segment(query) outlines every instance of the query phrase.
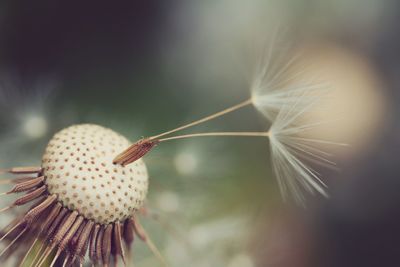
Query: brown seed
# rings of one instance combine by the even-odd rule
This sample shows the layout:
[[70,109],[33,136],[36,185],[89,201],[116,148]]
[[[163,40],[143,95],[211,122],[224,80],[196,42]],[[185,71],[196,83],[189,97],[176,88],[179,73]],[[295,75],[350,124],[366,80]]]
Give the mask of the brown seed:
[[73,212],[71,212],[64,217],[66,218],[64,218],[56,232],[56,233],[52,241],[53,244],[57,245],[61,242],[63,238],[70,229],[78,215],[79,214],[75,211]]
[[110,225],[107,225],[104,231],[103,239],[102,242],[102,246],[103,262],[104,266],[108,266],[110,261],[111,250],[112,240],[112,234],[113,228],[112,224],[108,224]]
[[30,210],[24,217],[24,221],[29,224],[33,222],[33,220],[37,219],[42,213],[45,210],[56,201],[56,196],[54,195],[49,197],[45,200],[46,201],[41,202],[38,206]]
[[40,173],[42,170],[42,168],[38,166],[33,166],[35,167],[17,167],[13,168],[8,172],[15,174],[31,174]]
[[89,243],[90,236],[94,227],[94,222],[90,220],[89,220],[85,226],[82,232],[82,233],[79,237],[76,248],[76,254],[80,259],[81,264],[86,253]]
[[100,225],[96,224],[94,228],[93,232],[90,238],[89,256],[91,260],[94,264],[97,264],[98,261],[97,260],[96,247],[96,243],[98,236],[100,228]]
[[64,251],[67,247],[69,243],[78,230],[82,223],[84,219],[82,216],[78,216],[75,220],[71,227],[69,229],[67,233],[63,237],[58,246],[59,246],[59,251]]
[[113,245],[114,243],[113,250],[113,254],[115,259],[117,259],[118,255],[120,255],[125,265],[125,254],[122,243],[122,239],[121,226],[120,222],[116,222],[115,224],[114,222],[113,235]]
[[77,230],[75,234],[72,238],[69,245],[69,251],[72,253],[70,254],[75,254],[77,244],[80,237],[87,223],[87,222],[85,219],[80,225],[78,230]]
[[104,231],[105,230],[103,226],[101,226],[99,231],[98,234],[96,242],[96,258],[98,263],[101,263],[103,259],[102,246]]
[[117,156],[114,160],[114,164],[120,164],[124,166],[128,165],[128,164],[132,163],[141,158],[160,142],[157,140],[153,140],[149,138],[145,138],[145,139],[140,140],[132,145],[127,149]]
[[67,208],[62,208],[60,212],[54,220],[49,228],[47,232],[45,232],[46,236],[45,240],[50,240],[53,235],[55,232],[58,226],[66,214],[67,214],[68,210]]
[[56,217],[59,213],[62,207],[63,206],[59,203],[57,203],[51,210],[51,212],[47,215],[46,219],[42,225],[41,226],[40,234],[43,230],[47,230],[47,229],[50,225],[55,219]]
[[14,203],[15,206],[20,206],[25,204],[35,199],[36,199],[46,193],[47,193],[47,189],[46,185],[43,185],[43,186],[33,191],[29,192],[25,195],[17,199]]
[[124,224],[123,234],[123,238],[128,248],[128,250],[130,249],[132,244],[134,240],[133,224],[132,219],[127,219]]
[[27,191],[32,189],[40,185],[44,180],[44,176],[41,176],[30,180],[24,181],[21,182],[15,185],[12,190],[9,191],[9,193],[15,193]]

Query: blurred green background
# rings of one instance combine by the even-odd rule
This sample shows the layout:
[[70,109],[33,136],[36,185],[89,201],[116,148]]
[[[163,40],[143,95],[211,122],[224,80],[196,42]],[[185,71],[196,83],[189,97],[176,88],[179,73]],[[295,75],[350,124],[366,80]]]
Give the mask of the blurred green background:
[[[268,142],[258,139],[228,138],[210,138],[176,141],[164,144],[145,157],[150,175],[149,209],[158,219],[143,218],[144,224],[171,266],[217,266],[240,267],[273,266],[297,267],[306,266],[397,266],[399,250],[395,240],[400,237],[396,224],[400,221],[398,210],[398,138],[398,53],[399,37],[397,31],[400,6],[396,1],[316,1],[310,0],[292,1],[262,0],[240,1],[83,1],[14,1],[0,2],[0,167],[39,164],[45,145],[54,133],[67,126],[78,123],[95,123],[117,130],[133,141],[162,132],[233,105],[249,97],[249,81],[254,63],[260,56],[254,47],[267,40],[277,31],[283,36],[276,53],[302,53],[304,68],[311,66],[311,74],[325,76],[337,91],[327,104],[323,114],[331,119],[340,118],[334,129],[322,129],[321,135],[340,139],[353,144],[348,150],[338,152],[335,158],[341,168],[340,172],[322,171],[325,180],[330,186],[330,199],[311,195],[306,209],[282,200],[277,183],[271,169]],[[253,108],[246,108],[187,132],[216,131],[266,130],[269,125]],[[155,266],[159,264],[143,244],[136,242],[133,254],[136,266]],[[11,217],[2,215],[0,224],[6,224]]]

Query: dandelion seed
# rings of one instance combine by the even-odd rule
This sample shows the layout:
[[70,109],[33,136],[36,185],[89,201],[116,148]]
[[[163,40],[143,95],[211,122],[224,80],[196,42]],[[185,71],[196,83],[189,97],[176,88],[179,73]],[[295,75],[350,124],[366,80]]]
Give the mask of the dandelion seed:
[[128,167],[113,164],[112,160],[116,155],[116,150],[120,150],[129,145],[128,140],[111,130],[95,125],[86,124],[72,126],[61,131],[54,136],[47,145],[40,167],[20,167],[2,170],[0,172],[27,176],[9,181],[15,185],[4,194],[22,193],[22,195],[2,211],[32,203],[31,207],[22,217],[15,220],[3,232],[0,241],[11,239],[9,243],[0,253],[0,258],[4,257],[15,245],[26,253],[18,266],[23,266],[28,256],[41,239],[41,245],[32,262],[31,266],[42,266],[50,255],[55,255],[51,260],[50,266],[73,266],[77,264],[82,266],[85,261],[85,256],[88,252],[92,264],[103,266],[110,266],[113,257],[115,266],[119,257],[126,263],[124,247],[130,248],[135,234],[146,243],[156,256],[166,264],[161,255],[144,230],[135,215],[142,206],[147,194],[148,184],[148,176],[146,167],[143,161],[139,159],[132,165]]
[[[329,87],[322,84],[313,84],[311,80],[295,84],[291,84],[289,79],[282,81],[282,77],[289,70],[295,59],[293,59],[281,68],[271,68],[268,60],[259,68],[251,85],[252,97],[245,101],[216,113],[166,132],[138,141],[119,155],[113,162],[125,165],[131,163],[148,153],[157,144],[168,141],[190,138],[203,137],[231,136],[236,137],[262,137],[270,139],[273,165],[283,196],[287,197],[289,192],[293,194],[295,200],[301,203],[304,199],[301,188],[312,193],[317,192],[326,196],[325,185],[320,179],[318,173],[300,159],[306,158],[319,163],[334,165],[328,158],[328,154],[314,145],[318,143],[330,143],[327,141],[306,139],[301,133],[316,127],[318,123],[300,124],[298,119],[302,116],[317,102],[329,92]],[[219,117],[245,107],[252,105],[273,123],[269,131],[261,132],[211,132],[187,134],[173,136],[169,135]],[[270,50],[267,59],[271,57]]]
[[[302,73],[293,74],[286,80],[281,78],[288,73],[291,67],[298,58],[294,57],[285,64],[272,62],[272,54],[273,48],[272,44],[260,61],[250,86],[251,96],[250,98],[237,104],[208,116],[176,128],[151,137],[140,140],[125,150],[114,159],[114,163],[125,165],[129,164],[142,157],[152,150],[158,143],[163,141],[201,136],[221,136],[238,135],[237,133],[210,133],[192,134],[176,137],[163,137],[192,127],[220,117],[248,106],[253,106],[267,118],[272,123],[282,108],[288,106],[295,106],[299,112],[305,107],[324,96],[329,89],[329,87],[321,83],[316,84],[312,81],[302,81],[295,84],[290,84],[290,81],[294,79]],[[240,134],[242,136],[251,136],[255,134]],[[282,65],[280,68],[275,65]],[[257,132],[255,136],[260,136]],[[264,137],[264,132],[260,134]]]
[[160,142],[157,140],[152,140],[151,138],[147,138],[145,139],[140,140],[134,144],[125,151],[117,156],[114,160],[113,163],[118,163],[124,166],[133,162],[141,158],[146,154],[154,147]]

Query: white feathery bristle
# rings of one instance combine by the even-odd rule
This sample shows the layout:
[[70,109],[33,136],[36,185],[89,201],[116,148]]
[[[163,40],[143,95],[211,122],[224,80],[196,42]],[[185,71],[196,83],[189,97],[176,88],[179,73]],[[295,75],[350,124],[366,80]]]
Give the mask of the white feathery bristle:
[[[282,51],[275,51],[273,41],[261,57],[257,66],[250,86],[252,103],[258,111],[262,113],[268,120],[273,121],[283,106],[291,106],[295,104],[300,111],[303,106],[307,105],[314,97],[326,91],[329,87],[321,83],[317,83],[312,80],[302,80],[301,77],[305,69],[296,73],[292,73],[294,65],[299,64],[299,54],[290,58],[285,56],[288,54],[287,48]],[[302,102],[298,103],[299,96],[302,96]]]
[[[310,84],[298,85],[294,87],[277,88],[269,87],[271,88],[266,87],[263,94],[256,94],[256,93],[252,95],[252,100],[253,104],[257,110],[263,114],[269,121],[274,121],[281,109],[285,106],[291,106],[296,105],[297,111],[299,111],[306,106],[322,93],[321,92],[328,88],[320,84]],[[301,98],[301,102],[298,102],[300,96]]]
[[325,183],[320,178],[320,174],[308,164],[310,161],[322,164],[327,164],[334,167],[336,164],[328,159],[331,155],[320,148],[319,145],[343,145],[343,144],[317,139],[309,138],[304,135],[307,131],[311,130],[322,123],[312,123],[304,122],[304,116],[319,98],[317,97],[311,97],[304,93],[302,96],[296,95],[297,99],[296,103],[291,103],[282,107],[270,129],[270,142],[273,165],[283,197],[286,198],[290,195],[299,203],[304,203],[304,199],[303,190],[313,193],[317,192],[325,196],[327,196]]
[[303,74],[307,71],[306,67],[296,72],[296,64],[300,64],[299,56],[289,57],[289,49],[281,45],[274,44],[272,39],[271,45],[266,48],[258,64],[250,87],[252,104],[261,113],[272,123],[270,130],[270,141],[273,165],[282,194],[285,199],[290,196],[299,203],[304,204],[305,198],[303,192],[318,193],[327,196],[325,183],[320,179],[320,175],[309,163],[314,162],[335,167],[335,163],[328,159],[331,155],[322,149],[320,145],[342,145],[337,143],[311,138],[305,133],[326,122],[306,122],[305,115],[310,111],[315,112],[321,98],[328,97],[331,91],[331,87],[317,81],[313,77],[306,79]]

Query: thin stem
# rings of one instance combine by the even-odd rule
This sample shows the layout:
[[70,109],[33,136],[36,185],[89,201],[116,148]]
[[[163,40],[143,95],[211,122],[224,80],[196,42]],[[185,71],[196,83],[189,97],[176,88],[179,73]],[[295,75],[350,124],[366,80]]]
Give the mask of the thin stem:
[[9,243],[8,246],[0,253],[0,257],[2,257],[6,251],[8,251],[13,244],[15,244],[15,243],[25,232],[27,228],[25,228]]
[[162,254],[152,240],[146,231],[142,226],[136,217],[136,223],[138,227],[140,227],[144,238],[143,240],[146,244],[150,250],[154,255],[161,263],[163,266],[167,267],[169,266],[167,262]]
[[32,250],[37,242],[38,242],[38,237],[39,235],[37,234],[36,238],[35,238],[33,243],[31,245],[29,249],[25,254],[23,259],[22,260],[19,264],[18,267],[24,266],[24,264],[27,259],[28,255],[30,255]]
[[[4,212],[14,207],[15,206],[10,205],[12,206],[10,206],[0,209],[0,213]],[[1,237],[0,240],[1,242]]]
[[170,137],[166,138],[158,139],[159,142],[162,142],[172,140],[182,139],[198,137],[212,137],[223,136],[244,137],[267,137],[271,134],[268,132],[208,132],[206,133],[199,133],[182,135]]
[[166,132],[150,137],[150,139],[158,139],[163,136],[194,126],[202,123],[216,118],[222,116],[226,114],[234,111],[251,104],[252,103],[252,99],[248,99],[248,100],[242,102],[229,108],[225,109],[221,111],[211,115],[195,121]]

